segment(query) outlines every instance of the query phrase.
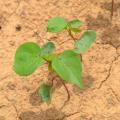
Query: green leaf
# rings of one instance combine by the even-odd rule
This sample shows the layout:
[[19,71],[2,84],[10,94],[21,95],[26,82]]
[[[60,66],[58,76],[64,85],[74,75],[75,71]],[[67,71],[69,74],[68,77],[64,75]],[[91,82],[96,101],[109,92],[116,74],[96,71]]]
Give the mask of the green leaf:
[[53,52],[55,48],[55,47],[54,43],[50,42],[46,43],[41,49],[41,53],[39,54],[43,57],[46,57],[53,53]]
[[81,40],[76,41],[75,43],[75,47],[74,52],[79,53],[83,53],[87,51],[88,51],[88,50],[95,41],[96,39],[96,32],[93,30],[86,30],[88,31],[84,32],[80,39]]
[[75,20],[73,20],[69,22],[70,29],[71,28],[78,28],[84,25],[85,24],[81,21],[77,19]]
[[18,48],[16,52],[14,64],[13,68],[14,66],[14,71],[18,74],[22,76],[27,76],[31,74],[40,66],[45,62],[40,56],[40,52],[41,50],[39,46],[35,43],[31,42],[28,42],[23,44],[19,47]]
[[41,97],[43,101],[44,101],[49,104],[51,101],[51,86],[46,84],[45,84],[41,85],[41,86],[38,91],[39,98],[40,97]]
[[65,51],[60,55],[53,60],[52,63],[52,67],[61,78],[66,81],[74,84],[80,87],[80,88],[84,88],[84,85],[81,79],[82,73],[82,68],[81,61],[78,55],[72,51],[70,50],[66,50],[68,51]]
[[67,22],[64,18],[60,17],[55,17],[53,18],[48,21],[48,25],[47,30],[49,32],[53,32],[54,33],[59,32],[63,30],[67,27]]

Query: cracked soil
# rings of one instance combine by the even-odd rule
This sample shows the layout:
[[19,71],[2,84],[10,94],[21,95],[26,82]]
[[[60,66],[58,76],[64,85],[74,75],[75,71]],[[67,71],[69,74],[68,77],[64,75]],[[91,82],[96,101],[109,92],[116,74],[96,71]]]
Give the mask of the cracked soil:
[[[0,120],[120,120],[120,0],[115,0],[114,15],[112,21],[110,17],[111,0],[0,0]],[[63,86],[59,82],[54,84],[56,84],[52,97],[52,103],[48,106],[39,99],[36,93],[39,86],[44,82],[48,81],[48,75],[47,68],[45,65],[38,69],[35,73],[28,77],[20,77],[13,72],[12,68],[15,52],[18,46],[23,43],[27,41],[33,41],[38,43],[42,45],[49,39],[55,43],[57,48],[57,52],[61,52],[64,50],[69,49],[73,47],[73,41],[68,35],[68,33],[64,32],[57,34],[51,34],[46,32],[46,28],[48,19],[55,16],[62,16],[70,20],[77,18],[85,22],[88,29],[95,29],[97,32],[97,38],[96,42],[92,47],[87,53],[83,55],[83,59],[84,63],[83,80],[87,80],[90,83],[85,91],[81,90],[75,86],[68,84],[67,85],[71,95],[70,101],[61,109],[67,97],[66,93]],[[77,34],[76,37],[80,37]]]

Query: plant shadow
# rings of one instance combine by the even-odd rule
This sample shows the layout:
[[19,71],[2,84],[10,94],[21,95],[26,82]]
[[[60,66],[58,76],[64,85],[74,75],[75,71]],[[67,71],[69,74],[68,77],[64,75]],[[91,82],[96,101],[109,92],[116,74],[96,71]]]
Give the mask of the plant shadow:
[[119,38],[120,32],[120,26],[116,24],[117,25],[113,25],[111,20],[106,16],[105,16],[100,13],[99,13],[97,17],[98,18],[95,18],[89,15],[87,16],[86,20],[88,28],[89,29],[93,29],[97,31],[97,30],[101,30],[100,38],[100,42],[103,44],[109,44],[115,47],[116,49],[119,45],[120,47],[120,36]]
[[[112,6],[111,2],[107,3],[109,2],[104,2],[106,3],[101,4],[101,8],[102,8],[111,12],[111,8]],[[114,5],[114,12],[116,12],[119,8],[120,10],[120,2],[115,2]]]
[[106,17],[100,13],[99,12],[96,18],[95,18],[90,15],[89,14],[86,18],[86,21],[88,29],[93,29],[95,30],[104,29],[102,28],[106,29],[107,27],[112,25],[111,20],[107,17]]
[[[56,92],[54,91],[58,89],[61,88],[62,85],[61,80],[55,73],[49,73],[48,77],[48,81],[47,84],[52,85],[52,79],[53,81],[52,92]],[[29,101],[31,105],[36,106],[40,106],[42,103],[42,99],[38,96],[38,92],[39,88],[37,90],[30,94]],[[53,79],[54,77],[54,81]]]
[[29,103],[33,106],[40,106],[42,104],[42,100],[38,95],[38,88],[35,92],[31,93],[31,94],[29,98]]
[[65,120],[64,117],[65,119],[65,114],[59,110],[58,110],[54,108],[50,108],[45,111],[42,111],[37,113],[32,111],[26,111],[21,113],[19,117],[20,120],[60,120],[64,119]]
[[85,85],[85,89],[81,89],[78,87],[74,85],[73,87],[73,91],[76,95],[80,95],[84,92],[90,88],[92,88],[90,87],[94,84],[93,83],[95,80],[92,76],[88,75],[84,75],[82,78],[83,81]]
[[115,47],[116,48],[120,46],[120,36],[119,38],[120,34],[120,26],[119,28],[116,24],[116,26],[111,26],[113,27],[110,26],[106,29],[104,30],[101,36],[102,43],[107,44],[109,44]]

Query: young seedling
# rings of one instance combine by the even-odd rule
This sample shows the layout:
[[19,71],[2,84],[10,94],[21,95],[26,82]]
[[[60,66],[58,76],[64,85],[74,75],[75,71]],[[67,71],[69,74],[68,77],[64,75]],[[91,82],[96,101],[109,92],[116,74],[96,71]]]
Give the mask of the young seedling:
[[[61,79],[61,81],[67,91],[68,97],[67,102],[70,98],[70,94],[66,85],[65,82],[71,83],[77,86],[81,89],[85,89],[85,85],[83,81],[82,80],[82,63],[81,59],[79,55],[83,54],[84,53],[89,49],[96,38],[96,32],[92,30],[86,30],[83,34],[80,39],[72,39],[76,41],[75,42],[74,48],[70,50],[66,50],[63,52],[59,54],[56,54],[55,51],[55,46],[53,42],[48,42],[44,45],[41,47],[37,44],[33,42],[27,42],[19,46],[16,52],[15,57],[14,65],[13,66],[14,70],[18,75],[23,76],[28,76],[32,74],[36,69],[44,64],[48,64],[48,70],[51,72],[55,72]],[[47,31],[55,33],[60,32],[64,30],[67,30],[72,38],[74,38],[72,34],[72,32],[78,33],[76,32],[81,32],[80,28],[83,24],[84,23],[79,20],[68,21],[61,17],[54,17],[48,21],[48,24]],[[38,92],[38,94],[42,99],[44,101],[47,103],[49,103],[51,102],[51,98],[52,88],[55,80],[57,76],[56,76],[52,79],[51,84],[42,84],[39,89]]]

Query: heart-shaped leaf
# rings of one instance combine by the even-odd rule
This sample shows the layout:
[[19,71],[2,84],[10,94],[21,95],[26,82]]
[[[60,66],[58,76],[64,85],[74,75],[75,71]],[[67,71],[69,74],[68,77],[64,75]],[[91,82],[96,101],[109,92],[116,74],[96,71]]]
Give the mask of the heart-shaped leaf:
[[54,33],[59,32],[63,30],[67,27],[67,22],[64,18],[60,17],[55,17],[53,18],[48,21],[48,25],[47,30],[49,32],[53,32]]
[[96,39],[96,32],[93,30],[88,30],[84,32],[80,39],[81,40],[76,41],[75,43],[75,47],[74,51],[77,53],[83,53],[87,51],[95,41]]
[[80,87],[80,88],[84,88],[84,85],[81,79],[82,73],[82,68],[81,61],[78,55],[72,51],[70,50],[66,50],[68,51],[65,51],[60,55],[53,60],[52,63],[52,67],[61,78],[66,81],[74,84]]
[[55,48],[55,47],[54,43],[50,42],[46,43],[41,49],[41,54],[40,54],[43,58],[48,56],[53,53],[53,52]]
[[48,104],[51,102],[51,86],[46,84],[42,84],[44,85],[41,85],[38,91],[38,95],[42,98],[42,100]]
[[13,68],[14,66],[14,71],[18,74],[22,76],[27,76],[31,74],[40,66],[45,62],[40,56],[40,51],[41,51],[40,47],[36,44],[32,42],[28,42],[23,44],[19,47],[18,48],[16,52],[14,64]]
[[78,28],[84,25],[85,24],[81,21],[77,19],[75,20],[73,20],[68,23],[70,28]]

